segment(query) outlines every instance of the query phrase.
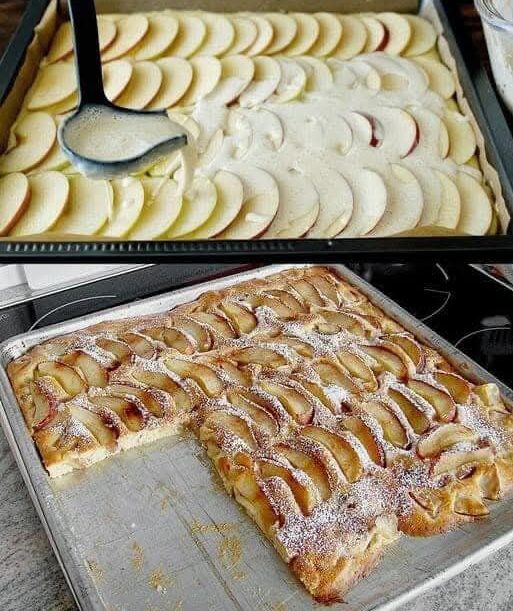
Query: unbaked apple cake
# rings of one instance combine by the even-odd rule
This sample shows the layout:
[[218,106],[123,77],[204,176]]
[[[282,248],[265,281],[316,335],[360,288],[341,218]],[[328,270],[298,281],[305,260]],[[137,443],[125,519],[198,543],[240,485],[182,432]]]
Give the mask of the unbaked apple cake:
[[378,561],[384,549],[401,534],[428,536],[488,514],[487,501],[501,498],[513,481],[512,417],[495,384],[475,385],[458,372],[433,348],[428,347],[377,308],[358,290],[324,267],[293,269],[204,294],[196,300],[159,315],[104,322],[36,346],[9,365],[9,374],[29,429],[51,477],[88,466],[129,447],[172,435],[184,427],[194,430],[228,491],[244,508],[316,600],[336,601]]
[[456,101],[457,75],[442,62],[437,45],[439,37],[431,22],[418,16],[389,13],[346,15],[330,13],[261,13],[217,14],[203,12],[167,11],[138,14],[101,15],[98,20],[105,92],[117,105],[134,109],[168,109],[170,118],[184,126],[197,153],[192,181],[185,190],[179,188],[184,156],[178,151],[138,175],[110,181],[94,181],[80,175],[60,149],[56,136],[59,122],[78,104],[70,23],[60,26],[25,100],[0,163],[0,235],[14,237],[43,234],[140,239],[189,239],[322,238],[396,235],[414,231],[429,234],[445,231],[476,235],[497,232],[496,202],[477,157],[476,130]]

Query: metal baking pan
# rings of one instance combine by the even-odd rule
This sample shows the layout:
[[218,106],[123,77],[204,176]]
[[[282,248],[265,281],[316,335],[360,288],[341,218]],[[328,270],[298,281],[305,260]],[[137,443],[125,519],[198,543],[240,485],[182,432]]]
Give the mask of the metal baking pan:
[[[51,338],[105,320],[158,312],[197,298],[202,292],[281,271],[288,266],[271,266],[214,280],[28,333],[4,342],[0,347],[0,419],[34,503],[79,607],[85,610],[111,610],[138,611],[151,608],[194,611],[207,608],[217,611],[285,608],[289,611],[302,611],[318,607],[248,517],[224,491],[199,443],[189,435],[167,439],[117,455],[84,471],[49,480],[25,424],[5,371],[7,364],[33,346]],[[464,525],[445,535],[426,538],[402,537],[385,555],[383,562],[347,596],[346,604],[332,607],[354,611],[388,610],[435,586],[513,540],[513,504],[507,500],[491,504],[491,518],[477,523]],[[354,273],[339,265],[331,268],[363,292],[384,311],[444,355],[464,374],[477,382],[494,381],[512,406],[513,392]]]
[[[431,261],[506,262],[513,260],[513,229],[510,222],[505,235],[478,237],[453,237],[291,240],[219,241],[65,241],[53,242],[33,240],[19,241],[0,240],[0,262],[18,260],[39,262],[48,260],[89,262],[106,261],[133,262],[225,262],[229,260],[241,262],[289,262],[394,261],[406,260]],[[511,156],[512,134],[493,88],[465,32],[454,0],[433,0],[436,18],[440,22],[452,56],[456,61],[464,94],[480,127],[487,158],[497,171],[508,215],[513,218],[513,160]],[[5,101],[17,79],[34,32],[46,10],[53,0],[30,0],[29,7],[8,50],[0,64],[0,104]],[[220,7],[218,0],[200,0],[191,4],[178,0],[153,0],[143,5],[146,10],[170,5],[190,8],[201,7],[211,9]],[[416,10],[419,0],[374,0],[366,5],[366,11],[384,7],[388,10]],[[288,0],[277,5],[273,0],[252,3],[243,5],[269,10],[286,6],[296,10],[313,10],[308,1],[302,0]],[[131,10],[138,4],[129,0],[98,0],[98,8],[102,10]],[[358,3],[325,0],[326,10],[356,10]],[[240,3],[231,1],[222,3],[223,10],[238,10]]]

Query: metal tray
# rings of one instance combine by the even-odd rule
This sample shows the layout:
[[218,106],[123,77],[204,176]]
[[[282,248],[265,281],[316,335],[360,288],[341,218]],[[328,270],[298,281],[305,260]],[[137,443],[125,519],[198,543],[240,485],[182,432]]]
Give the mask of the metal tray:
[[[25,334],[4,342],[0,347],[0,420],[40,517],[80,609],[137,611],[152,608],[195,611],[209,607],[212,611],[286,608],[293,611],[318,608],[245,513],[225,494],[199,443],[189,435],[164,440],[120,454],[83,471],[52,480],[47,476],[25,424],[5,371],[7,363],[42,341],[101,321],[162,311],[194,299],[207,289],[218,289],[250,278],[263,277],[290,266],[271,266],[218,279]],[[448,534],[423,539],[403,537],[388,552],[380,565],[347,596],[347,604],[332,607],[354,611],[387,610],[440,583],[513,540],[513,504],[508,500],[491,504],[491,518],[475,524],[464,525]],[[494,381],[512,406],[513,392],[374,288],[341,265],[331,269],[363,291],[379,307],[426,342],[434,346],[461,371],[475,381]]]
[[[268,263],[298,262],[383,261],[432,261],[434,257],[437,261],[496,262],[511,262],[513,258],[513,230],[511,222],[506,235],[478,237],[382,238],[295,240],[211,241],[86,241],[45,242],[36,240],[20,241],[0,241],[0,262],[16,259],[37,262],[52,260],[87,263],[100,261],[137,262],[225,262],[229,261],[250,262],[257,260]],[[451,52],[457,63],[459,76],[466,97],[478,122],[485,140],[487,157],[498,173],[509,214],[513,217],[513,159],[511,155],[512,134],[485,69],[481,64],[464,28],[454,0],[433,0]],[[8,50],[0,64],[0,103],[4,100],[16,78],[34,30],[51,0],[30,0],[29,7]],[[181,5],[183,0],[177,0],[172,4]],[[116,8],[122,8],[122,3],[117,1]]]

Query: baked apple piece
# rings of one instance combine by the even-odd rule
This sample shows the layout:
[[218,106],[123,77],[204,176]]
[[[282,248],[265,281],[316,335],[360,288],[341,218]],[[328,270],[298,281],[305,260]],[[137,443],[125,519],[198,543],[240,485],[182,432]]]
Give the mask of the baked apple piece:
[[31,416],[31,421],[26,423],[35,431],[43,428],[49,424],[57,414],[59,403],[69,398],[68,394],[58,383],[55,378],[46,377],[41,377],[30,383],[30,392],[33,400],[34,408],[33,413]]
[[331,497],[332,491],[329,477],[326,471],[326,468],[318,456],[311,456],[306,451],[302,451],[296,447],[292,447],[286,443],[280,443],[273,447],[279,452],[280,456],[282,456],[295,468],[306,473],[314,484],[322,500],[325,501]]
[[275,435],[278,431],[278,424],[272,415],[260,404],[254,402],[236,390],[228,390],[227,397],[232,405],[246,413],[256,425],[261,428],[270,435]]
[[143,384],[147,385],[150,389],[154,388],[162,390],[170,394],[178,408],[182,411],[189,411],[192,407],[191,401],[187,392],[179,383],[172,379],[167,373],[163,372],[141,369],[134,369],[132,374],[134,379]]
[[80,372],[89,386],[101,388],[107,386],[109,379],[108,370],[103,366],[94,358],[87,353],[81,350],[76,350],[61,357],[61,361],[71,366]]
[[431,425],[431,419],[406,395],[397,388],[388,387],[387,393],[390,398],[402,411],[415,432],[418,435],[425,433]]
[[385,466],[385,453],[374,432],[362,418],[358,416],[345,416],[342,422],[342,426],[358,438],[372,461],[381,466]]
[[35,375],[36,379],[42,376],[48,376],[55,379],[58,383],[71,398],[86,391],[87,385],[83,377],[70,365],[57,361],[47,361],[38,364],[35,370]]
[[257,327],[257,320],[254,314],[245,307],[229,300],[224,300],[219,303],[219,309],[229,318],[239,334],[249,334]]
[[222,381],[212,368],[194,361],[189,361],[173,358],[167,358],[164,360],[166,367],[182,378],[190,379],[197,383],[203,392],[210,397],[215,397],[220,395],[224,389],[224,385]]
[[448,423],[440,426],[433,430],[426,436],[420,439],[417,446],[417,452],[421,458],[429,458],[438,456],[444,451],[452,446],[462,442],[467,442],[474,443],[478,441],[478,436],[476,432],[464,425],[455,423]]
[[376,419],[382,430],[384,439],[396,447],[406,449],[410,444],[410,440],[408,434],[397,415],[386,405],[378,401],[368,401],[363,406],[363,410]]
[[260,388],[278,399],[293,419],[300,424],[307,424],[311,422],[314,413],[314,409],[312,404],[305,395],[301,393],[295,388],[269,380],[261,380],[259,384]]
[[456,406],[452,398],[449,393],[438,388],[427,382],[416,379],[411,379],[406,382],[408,387],[423,398],[430,403],[435,410],[439,419],[443,422],[451,422],[456,416]]
[[104,395],[99,395],[88,398],[91,402],[99,407],[115,412],[121,419],[126,427],[133,432],[137,432],[143,429],[145,425],[144,415],[135,402],[123,397]]

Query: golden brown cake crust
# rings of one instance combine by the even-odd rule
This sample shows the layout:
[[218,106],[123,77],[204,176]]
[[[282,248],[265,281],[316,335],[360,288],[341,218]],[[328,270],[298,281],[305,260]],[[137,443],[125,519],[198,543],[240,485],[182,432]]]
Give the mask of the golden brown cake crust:
[[475,385],[459,374],[436,350],[423,344],[370,302],[364,295],[325,267],[297,268],[206,293],[194,301],[158,315],[104,322],[46,342],[9,364],[9,374],[21,408],[44,463],[52,477],[91,464],[121,450],[173,434],[185,425],[195,430],[228,491],[243,506],[305,586],[319,601],[336,601],[377,563],[384,549],[402,533],[426,536],[442,532],[461,522],[483,517],[488,514],[487,501],[501,498],[513,480],[512,416],[494,384]]

